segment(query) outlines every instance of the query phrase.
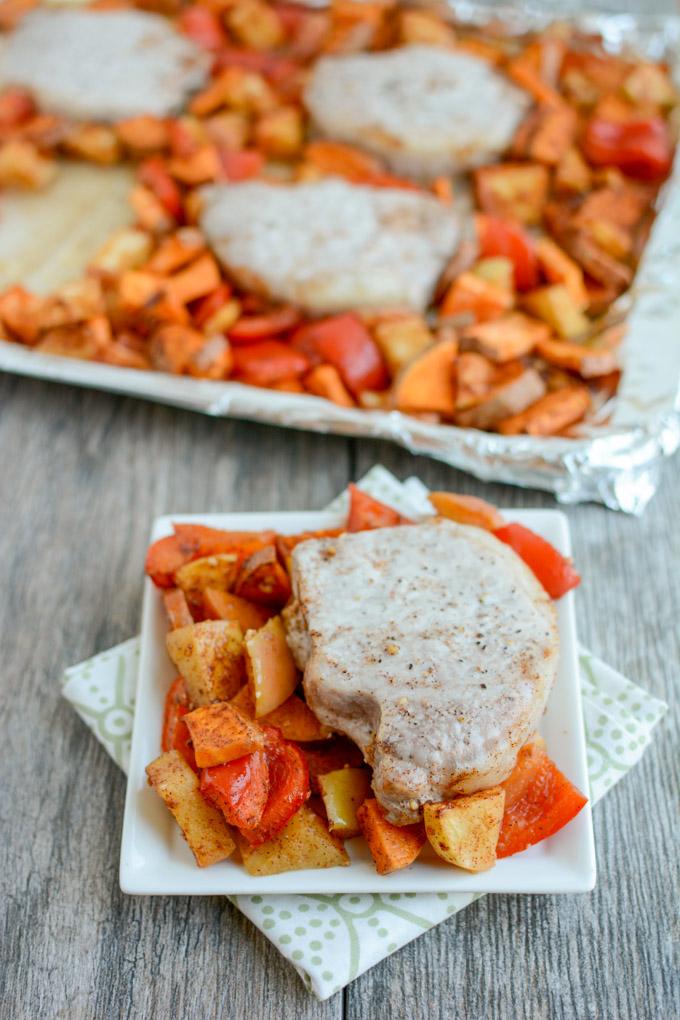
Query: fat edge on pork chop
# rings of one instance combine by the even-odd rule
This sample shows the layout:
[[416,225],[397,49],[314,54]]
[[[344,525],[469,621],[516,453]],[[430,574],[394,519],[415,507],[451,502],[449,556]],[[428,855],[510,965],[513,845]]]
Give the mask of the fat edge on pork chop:
[[531,572],[512,550],[481,529],[438,520],[300,543],[292,555],[292,599],[284,613],[289,645],[301,670],[307,702],[322,723],[356,741],[373,770],[373,789],[391,821],[404,825],[419,818],[422,805],[493,786],[510,775],[519,749],[537,728],[557,673],[558,637],[555,606]]

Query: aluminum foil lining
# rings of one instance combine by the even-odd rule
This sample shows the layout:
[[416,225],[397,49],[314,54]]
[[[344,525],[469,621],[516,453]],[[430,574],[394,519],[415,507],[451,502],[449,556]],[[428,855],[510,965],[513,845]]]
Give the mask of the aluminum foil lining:
[[[254,388],[233,382],[214,382],[120,368],[37,353],[16,344],[0,341],[0,370],[147,398],[216,416],[230,416],[314,431],[392,440],[414,453],[430,456],[489,481],[493,480],[552,491],[561,503],[595,501],[617,510],[640,515],[658,487],[663,461],[680,447],[680,158],[676,157],[673,171],[662,192],[659,212],[632,287],[625,297],[630,307],[622,356],[624,372],[607,424],[586,426],[578,438],[510,436],[426,423],[399,413],[345,409],[315,397]],[[447,4],[459,20],[479,25],[492,21],[513,34],[542,28],[554,20],[568,21],[584,32],[599,34],[611,52],[627,51],[656,60],[666,59],[680,84],[680,17],[566,11],[564,5],[523,5],[522,10],[456,0]]]

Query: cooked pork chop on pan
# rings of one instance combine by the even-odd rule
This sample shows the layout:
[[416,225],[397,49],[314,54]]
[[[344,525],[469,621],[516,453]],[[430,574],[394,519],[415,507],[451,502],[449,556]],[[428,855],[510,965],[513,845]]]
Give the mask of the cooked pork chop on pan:
[[487,531],[440,520],[302,543],[295,548],[292,559],[293,602],[284,611],[289,644],[304,675],[305,697],[322,723],[354,739],[373,768],[373,790],[393,822],[403,824],[416,820],[423,804],[490,787],[506,778],[515,764],[517,752],[537,728],[557,672],[558,635],[554,605],[525,563]]
[[42,10],[26,15],[12,33],[0,41],[0,87],[23,86],[32,92],[43,109],[72,118],[112,121],[144,114],[167,115],[179,109],[189,94],[202,86],[208,77],[209,59],[192,41],[174,31],[166,19],[156,15],[130,10],[93,11]]
[[458,173],[486,162],[506,149],[531,102],[527,95],[480,58],[433,46],[413,45],[383,52],[324,57],[316,63],[305,91],[305,102],[319,133],[358,145],[384,158],[394,172],[429,180],[436,175]]
[[202,229],[225,268],[245,287],[301,306],[318,313],[365,307],[404,305],[420,311],[427,306],[440,273],[457,246],[460,231],[458,215],[431,195],[395,188],[375,188],[330,178],[316,182],[285,185],[255,182],[211,186],[203,189]]

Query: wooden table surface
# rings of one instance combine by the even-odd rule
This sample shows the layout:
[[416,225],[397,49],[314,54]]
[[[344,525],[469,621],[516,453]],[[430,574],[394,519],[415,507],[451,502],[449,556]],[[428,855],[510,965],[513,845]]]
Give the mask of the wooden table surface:
[[[162,512],[321,508],[348,482],[381,461],[402,478],[416,472],[427,484],[480,494],[507,506],[553,506],[547,495],[498,485],[488,487],[451,469],[384,444],[287,432],[253,424],[216,420],[139,401],[4,376],[0,380],[0,552],[4,593],[0,606],[0,646],[3,652],[0,878],[1,946],[0,1015],[17,1020],[107,1020],[120,1017],[149,1020],[372,1018],[378,1015],[400,1018],[652,1020],[677,1015],[680,988],[673,958],[678,896],[676,796],[680,783],[676,717],[666,718],[642,762],[594,812],[599,874],[596,892],[578,897],[487,896],[385,961],[323,1004],[307,993],[295,972],[238,911],[221,898],[132,898],[120,894],[117,873],[125,778],[59,694],[61,670],[137,632],[142,584],[141,566],[151,519]],[[576,558],[585,579],[576,601],[581,639],[653,693],[672,700],[680,653],[680,476],[677,460],[666,466],[664,485],[641,521],[591,506],[569,508]]]

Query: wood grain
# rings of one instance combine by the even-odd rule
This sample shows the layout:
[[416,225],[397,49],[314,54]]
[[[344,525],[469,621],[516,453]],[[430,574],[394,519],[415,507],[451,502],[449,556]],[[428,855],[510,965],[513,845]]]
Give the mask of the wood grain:
[[[125,780],[58,693],[61,669],[136,632],[141,592],[140,562],[153,516],[168,511],[322,507],[347,481],[380,460],[402,477],[417,472],[430,486],[459,488],[510,506],[553,505],[549,496],[497,485],[488,487],[443,465],[410,456],[388,444],[362,443],[219,420],[102,394],[5,377],[0,379],[0,546],[6,587],[0,610],[4,692],[0,710],[4,752],[1,768],[3,836],[0,846],[1,1015],[26,1020],[125,1018],[297,1018],[362,1020],[371,1016],[521,1020],[583,1017],[648,1020],[672,1014],[680,989],[672,958],[678,882],[670,851],[677,841],[675,792],[680,784],[676,718],[667,719],[642,763],[597,809],[595,819],[600,875],[596,893],[582,897],[487,897],[405,948],[323,1005],[308,995],[292,968],[237,911],[221,899],[150,899],[123,897],[116,877]],[[586,579],[577,601],[581,636],[590,646],[647,688],[672,699],[679,655],[680,477],[677,460],[668,465],[662,490],[640,522],[593,507],[569,508],[577,559]]]

